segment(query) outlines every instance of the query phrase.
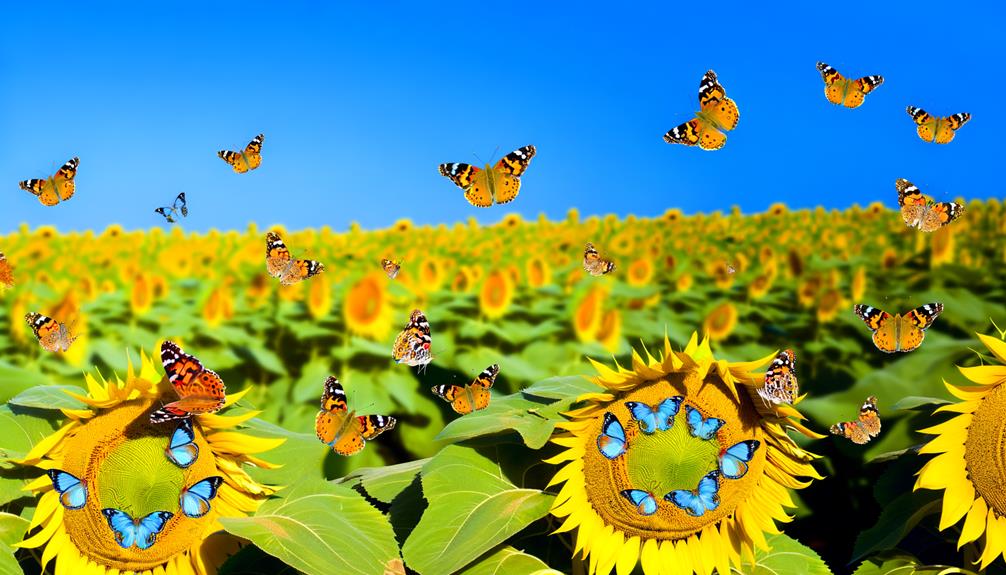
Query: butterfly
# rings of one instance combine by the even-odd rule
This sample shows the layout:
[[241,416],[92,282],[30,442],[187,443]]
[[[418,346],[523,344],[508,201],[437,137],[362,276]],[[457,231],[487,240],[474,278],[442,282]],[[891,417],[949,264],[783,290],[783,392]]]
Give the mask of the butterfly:
[[170,341],[163,341],[161,348],[161,358],[165,371],[180,400],[168,404],[150,414],[150,422],[155,424],[173,420],[188,418],[193,415],[212,413],[221,409],[225,402],[225,384],[217,373],[204,367],[198,359],[191,355],[184,353],[178,345]]
[[168,223],[175,223],[179,214],[183,217],[187,217],[188,211],[185,193],[183,192],[178,194],[172,205],[168,207],[160,207],[155,209],[155,212],[160,214],[166,219]]
[[536,153],[536,148],[532,145],[528,145],[512,152],[500,159],[492,169],[487,163],[483,169],[464,163],[446,163],[438,165],[440,174],[450,179],[464,191],[465,199],[472,205],[478,207],[491,207],[493,203],[502,204],[513,201],[518,195],[521,185],[520,178]]
[[280,284],[286,286],[294,284],[323,272],[325,268],[323,264],[318,261],[292,258],[290,253],[279,235],[273,232],[267,232],[267,238],[266,265],[268,273],[273,277],[280,279]]
[[719,457],[719,470],[722,475],[729,479],[738,479],[744,476],[748,470],[748,463],[753,457],[760,444],[759,440],[745,440],[737,443],[732,446],[721,451]]
[[429,323],[422,311],[415,309],[410,315],[409,322],[396,338],[392,351],[393,358],[397,363],[412,366],[420,366],[428,364],[433,359],[430,352],[431,342],[431,332]]
[[29,179],[19,183],[20,188],[37,196],[42,204],[46,206],[54,206],[61,201],[66,201],[73,197],[75,190],[74,180],[79,163],[79,158],[75,157],[68,161],[51,177],[47,179]]
[[855,306],[855,312],[873,332],[873,341],[878,349],[886,353],[903,352],[909,352],[918,348],[924,340],[925,332],[942,312],[945,307],[940,303],[929,303],[906,312],[903,316],[900,314],[892,315],[880,309],[867,305],[860,304]]
[[383,432],[394,428],[397,420],[393,417],[381,415],[371,415],[357,416],[354,411],[349,411],[344,391],[338,380],[331,376],[326,379],[321,400],[321,410],[317,413],[315,425],[317,436],[323,443],[330,446],[339,455],[350,456],[360,452],[364,447],[367,440],[372,440]]
[[686,417],[690,433],[692,436],[707,440],[711,439],[725,423],[725,421],[716,417],[703,418],[702,414],[696,408],[689,406],[685,406]]
[[207,514],[211,509],[210,500],[216,497],[219,488],[223,482],[223,478],[219,476],[213,476],[202,480],[182,490],[179,498],[180,508],[184,515],[191,518],[200,518]]
[[114,534],[116,542],[124,549],[128,549],[134,545],[143,550],[150,548],[156,540],[157,535],[161,532],[165,525],[174,515],[168,512],[162,511],[153,512],[139,519],[133,519],[128,513],[112,508],[104,508],[102,512]]
[[957,130],[971,119],[971,113],[958,113],[944,118],[934,117],[920,108],[909,106],[905,109],[917,125],[917,133],[922,140],[939,144],[946,144],[952,141]]
[[54,488],[59,494],[60,503],[67,509],[74,510],[82,508],[86,503],[88,491],[85,484],[77,477],[67,472],[57,469],[51,469],[46,472],[50,479]]
[[616,268],[615,264],[611,261],[602,259],[599,253],[596,249],[593,244],[588,242],[585,246],[585,250],[583,258],[583,269],[593,276],[598,276],[610,273]]
[[665,142],[683,144],[689,146],[697,145],[704,150],[717,150],[725,146],[727,137],[721,131],[732,131],[739,121],[739,109],[734,101],[726,97],[725,89],[719,84],[715,73],[711,70],[704,75],[699,88],[700,111],[695,114],[695,118],[668,131],[663,137]]
[[837,435],[845,437],[857,444],[865,444],[878,435],[881,429],[881,422],[877,405],[877,400],[876,396],[870,396],[861,406],[857,421],[837,423],[830,428],[831,433]]
[[168,458],[176,465],[181,468],[187,468],[195,462],[198,457],[199,451],[198,445],[194,442],[195,436],[193,430],[191,418],[186,418],[181,420],[171,436],[165,452]]
[[824,62],[818,62],[817,67],[826,85],[825,94],[830,103],[837,105],[841,104],[848,108],[857,108],[864,102],[865,96],[878,87],[884,82],[884,77],[877,75],[869,75],[855,80],[845,78],[836,70]]
[[626,449],[626,439],[625,430],[616,416],[609,412],[605,412],[601,428],[601,432],[597,438],[597,445],[601,453],[609,459],[614,459],[623,454]]
[[432,388],[433,393],[450,403],[455,412],[462,414],[467,414],[488,407],[491,396],[490,391],[500,370],[499,364],[493,364],[481,372],[472,383],[462,387],[448,384],[441,384]]
[[388,278],[393,280],[396,279],[401,267],[399,262],[394,262],[388,259],[381,259],[381,266]]
[[795,370],[795,355],[792,349],[786,349],[779,353],[774,359],[766,372],[763,386],[756,391],[764,401],[776,404],[792,404],[798,395],[799,388]]
[[264,134],[259,134],[240,152],[222,150],[218,151],[218,156],[232,166],[233,170],[237,173],[244,173],[259,167],[262,160],[261,155],[261,151],[264,138]]
[[679,412],[680,406],[685,397],[679,395],[665,399],[654,409],[645,404],[636,402],[625,402],[626,407],[630,410],[633,418],[638,422],[640,431],[646,434],[651,434],[658,430],[665,431],[673,426],[675,415]]
[[687,490],[674,490],[669,492],[664,496],[665,500],[686,511],[689,515],[697,517],[702,516],[705,512],[715,510],[720,504],[718,492],[719,486],[718,478],[720,474],[718,470],[713,470],[706,474],[699,482],[695,491]]
[[13,271],[13,266],[11,266],[9,262],[2,252],[0,252],[0,285],[10,288],[14,286]]
[[64,324],[44,315],[33,312],[25,314],[25,319],[44,350],[55,352],[66,352],[71,344],[77,339],[77,336],[71,336],[69,328]]
[[620,494],[636,506],[639,513],[645,516],[653,515],[657,510],[657,502],[652,494],[647,491],[635,489],[628,489],[620,492]]
[[960,217],[964,211],[964,206],[955,202],[937,202],[923,195],[917,187],[905,179],[897,179],[896,185],[898,192],[898,201],[901,211],[902,218],[909,227],[915,227],[924,232],[932,232],[950,223]]

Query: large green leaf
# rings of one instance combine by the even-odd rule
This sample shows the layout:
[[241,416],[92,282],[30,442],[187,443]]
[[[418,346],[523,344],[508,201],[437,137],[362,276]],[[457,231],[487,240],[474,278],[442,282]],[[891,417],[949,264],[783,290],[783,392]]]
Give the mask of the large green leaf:
[[21,459],[40,441],[57,429],[58,425],[55,420],[45,417],[51,413],[24,407],[4,405],[0,407],[0,465],[5,465],[11,459]]
[[423,493],[430,504],[418,525],[406,541],[402,549],[406,564],[423,575],[444,575],[456,572],[547,513],[554,497],[538,490],[520,488],[505,477],[499,464],[475,449],[449,445],[424,466],[422,476]]
[[6,402],[12,397],[32,387],[49,385],[53,383],[49,378],[44,375],[37,369],[29,369],[12,365],[5,362],[0,362],[0,402]]
[[248,473],[258,480],[274,484],[287,485],[305,478],[322,477],[323,463],[329,449],[319,441],[314,433],[296,433],[255,417],[246,424],[251,435],[287,439],[284,443],[262,455],[263,458],[271,463],[281,465],[278,469],[269,470],[257,468],[249,468]]
[[368,503],[361,495],[349,488],[320,480],[304,479],[296,485],[280,493],[279,497],[266,501],[252,517],[220,518],[221,525],[230,533],[249,540],[261,549],[309,575],[352,574],[369,575],[382,573],[401,561],[391,526],[386,517]]
[[356,469],[336,482],[350,485],[361,485],[368,495],[385,503],[391,503],[394,498],[413,482],[415,478],[429,459],[421,459],[396,465]]
[[561,572],[550,569],[545,563],[538,558],[518,550],[510,546],[504,546],[484,556],[458,573],[462,575],[526,575],[532,573],[543,575],[562,575]]
[[768,552],[760,552],[756,553],[753,564],[745,560],[741,569],[738,573],[745,575],[831,575],[832,572],[816,552],[784,534],[765,537],[772,550]]
[[22,570],[13,554],[15,550],[10,546],[21,540],[29,525],[29,521],[19,516],[4,512],[0,512],[0,575],[22,575]]
[[525,395],[549,399],[575,399],[584,393],[599,392],[604,390],[585,376],[561,376],[549,378],[538,382],[520,391]]
[[864,562],[856,569],[853,575],[977,575],[976,572],[965,569],[943,565],[922,565],[915,557],[900,551],[880,554]]
[[494,398],[486,409],[464,415],[449,423],[437,436],[438,440],[454,442],[497,433],[515,431],[521,436],[527,446],[533,449],[539,449],[547,443],[557,423],[564,420],[559,414],[568,409],[571,401],[559,401],[551,403],[545,403],[528,399],[520,392],[506,396]]
[[70,392],[80,395],[86,395],[87,391],[80,387],[71,385],[49,385],[30,388],[20,393],[9,401],[10,404],[41,409],[81,409],[87,407],[84,403],[70,396],[66,392]]

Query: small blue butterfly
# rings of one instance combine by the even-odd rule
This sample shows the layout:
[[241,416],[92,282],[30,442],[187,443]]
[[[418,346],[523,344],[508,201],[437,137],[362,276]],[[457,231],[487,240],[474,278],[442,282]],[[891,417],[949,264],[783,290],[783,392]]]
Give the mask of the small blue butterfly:
[[177,466],[183,468],[187,468],[198,459],[199,447],[194,442],[194,435],[191,418],[186,418],[181,420],[175,430],[172,434],[165,452],[168,458]]
[[744,440],[722,451],[720,455],[719,469],[723,476],[730,479],[738,479],[744,476],[748,470],[747,462],[751,460],[760,444],[759,440]]
[[658,405],[656,410],[645,404],[634,402],[626,402],[625,404],[632,414],[633,418],[638,421],[640,431],[646,434],[651,434],[658,430],[664,431],[672,427],[674,422],[674,417],[678,413],[684,397],[679,395],[665,399]]
[[696,409],[690,406],[686,406],[686,417],[691,435],[706,440],[710,440],[725,423],[723,419],[712,417],[704,419],[701,413]]
[[46,471],[52,483],[55,490],[59,493],[60,503],[67,509],[73,510],[82,508],[86,504],[87,496],[87,489],[83,482],[78,478],[71,474],[61,470],[55,469]]
[[622,496],[626,498],[636,506],[638,511],[641,515],[648,516],[654,514],[657,510],[657,502],[651,493],[647,491],[634,489],[628,489],[620,492]]
[[102,512],[114,534],[116,542],[124,549],[128,549],[134,545],[143,550],[150,548],[167,522],[173,517],[172,513],[161,511],[151,513],[139,519],[134,519],[128,514],[120,510],[112,508],[104,508]]
[[714,510],[719,506],[718,485],[719,473],[716,469],[706,474],[700,481],[695,491],[685,490],[673,490],[665,495],[664,499],[682,509],[692,516],[702,516],[705,512]]
[[597,445],[601,453],[609,459],[614,459],[623,454],[626,449],[626,438],[624,429],[616,416],[607,411],[604,415],[601,431],[597,438]]
[[218,489],[223,482],[223,478],[219,476],[214,476],[202,480],[189,487],[182,490],[180,497],[180,506],[183,514],[192,518],[200,518],[210,511],[210,505],[209,501],[215,497]]

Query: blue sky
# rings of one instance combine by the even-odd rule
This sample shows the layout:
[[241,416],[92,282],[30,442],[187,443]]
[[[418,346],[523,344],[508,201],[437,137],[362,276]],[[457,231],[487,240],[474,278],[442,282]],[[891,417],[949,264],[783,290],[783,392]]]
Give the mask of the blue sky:
[[[656,215],[671,207],[706,212],[738,205],[746,212],[761,211],[777,200],[796,206],[844,207],[879,200],[895,205],[894,179],[905,177],[940,199],[1004,197],[1003,186],[991,169],[1003,159],[1003,87],[1000,7],[876,2],[853,12],[838,4],[793,9],[749,2],[745,8],[664,2],[642,5],[599,3],[400,3],[396,2],[52,3],[17,2],[5,5],[0,37],[0,177],[6,189],[0,199],[0,232],[14,231],[21,222],[84,230],[119,223],[130,229],[166,225],[152,210],[186,191],[191,206],[186,229],[243,228],[252,221],[296,228],[325,225],[345,230],[352,220],[373,229],[407,216],[417,223],[455,222],[473,216],[490,223],[511,212],[560,218],[574,205],[583,214]],[[438,163],[456,161],[478,164],[528,143],[538,147],[516,202],[488,209],[471,208],[454,185],[436,172]],[[665,144],[660,136],[697,110],[696,89],[705,70],[714,69],[742,115],[724,150],[709,152]],[[825,101],[817,61],[829,62],[847,76],[883,74],[887,81],[856,111],[835,107]],[[81,157],[77,194],[70,202],[48,209],[16,185],[22,179],[47,176],[73,155]],[[904,109],[910,103],[940,116],[967,110],[974,117],[947,147],[922,143]],[[236,175],[214,152],[239,148],[260,131],[266,135],[261,169]]]

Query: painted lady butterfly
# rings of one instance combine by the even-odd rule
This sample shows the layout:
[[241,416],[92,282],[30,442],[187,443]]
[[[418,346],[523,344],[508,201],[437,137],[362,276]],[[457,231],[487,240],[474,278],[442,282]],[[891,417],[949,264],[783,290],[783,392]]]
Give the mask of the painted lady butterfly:
[[267,232],[267,238],[266,264],[268,273],[272,276],[280,279],[280,283],[285,286],[294,284],[318,274],[324,271],[324,264],[313,260],[299,259],[293,258],[279,235],[273,232]]
[[837,423],[830,428],[831,433],[837,435],[845,437],[857,444],[865,444],[880,433],[881,423],[877,406],[877,400],[876,396],[870,396],[861,406],[857,421]]
[[818,62],[817,67],[826,85],[825,94],[830,103],[837,105],[841,104],[848,108],[857,108],[864,102],[865,96],[878,87],[884,82],[884,77],[877,75],[869,75],[855,80],[845,78],[836,70],[824,62]]
[[150,422],[155,424],[189,417],[193,415],[212,413],[220,410],[225,402],[225,385],[218,374],[205,368],[198,359],[191,355],[184,353],[178,345],[170,341],[163,341],[161,348],[161,360],[169,380],[180,399],[168,404],[150,414]]
[[381,266],[388,278],[393,280],[396,279],[401,267],[400,262],[394,262],[388,259],[381,259]]
[[316,432],[319,439],[334,450],[338,454],[346,456],[354,455],[363,449],[367,440],[373,439],[385,431],[394,428],[396,421],[394,417],[379,415],[356,416],[354,411],[348,411],[345,393],[338,380],[330,376],[326,380],[321,402],[321,408],[316,417]]
[[856,305],[854,309],[856,314],[860,317],[873,332],[873,340],[877,348],[885,353],[908,352],[915,350],[922,344],[925,336],[925,330],[929,328],[945,308],[942,303],[929,303],[902,314],[892,315],[880,309],[867,305]]
[[593,276],[598,276],[607,274],[613,271],[616,267],[613,261],[603,259],[592,243],[586,243],[583,259],[583,269]]
[[725,146],[727,137],[721,131],[732,131],[739,121],[739,109],[734,101],[726,97],[725,89],[719,84],[715,73],[711,70],[706,72],[700,84],[699,95],[700,111],[695,114],[695,118],[668,131],[663,137],[665,142],[683,144],[689,146],[697,145],[704,150],[717,150]]
[[75,157],[68,161],[51,177],[47,179],[29,179],[19,183],[20,188],[37,196],[42,204],[46,206],[54,206],[61,201],[66,201],[73,197],[75,190],[74,180],[79,163],[79,158]]
[[960,113],[941,118],[932,116],[920,108],[909,106],[905,109],[917,125],[917,133],[922,140],[939,144],[946,144],[952,141],[957,130],[971,119],[971,113]]
[[484,409],[489,405],[491,397],[490,391],[500,370],[499,364],[493,364],[481,372],[470,384],[463,386],[444,384],[432,387],[432,392],[446,401],[450,402],[453,410],[461,415]]
[[14,286],[13,268],[3,253],[0,251],[0,285],[10,288]]
[[773,360],[765,374],[764,385],[756,391],[762,399],[773,404],[787,403],[792,404],[798,396],[799,388],[795,370],[795,354],[790,348],[779,353]]
[[41,345],[45,350],[53,352],[66,352],[70,346],[77,338],[77,336],[72,336],[68,327],[64,323],[60,323],[53,319],[44,315],[33,312],[25,314],[25,319],[28,324]]
[[904,221],[910,227],[916,227],[924,232],[932,232],[946,225],[960,217],[964,211],[964,206],[955,202],[937,202],[923,195],[915,185],[904,179],[897,179],[896,184],[898,192],[898,201]]
[[430,326],[423,312],[417,309],[412,311],[409,322],[396,338],[393,348],[393,359],[398,363],[413,366],[422,366],[428,364],[432,359],[430,350],[431,344],[431,331]]
[[261,154],[262,145],[264,141],[264,134],[258,134],[241,152],[237,152],[225,150],[218,151],[218,156],[232,166],[233,170],[237,173],[244,173],[259,167],[262,161]]
[[478,207],[491,207],[493,203],[502,204],[512,201],[517,197],[521,186],[520,178],[536,153],[536,148],[532,145],[528,145],[512,152],[500,159],[494,167],[487,165],[483,169],[464,163],[445,163],[439,165],[440,174],[450,179],[463,190],[466,200],[472,205]]

